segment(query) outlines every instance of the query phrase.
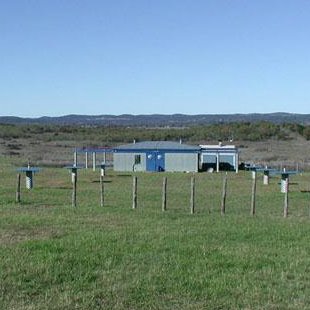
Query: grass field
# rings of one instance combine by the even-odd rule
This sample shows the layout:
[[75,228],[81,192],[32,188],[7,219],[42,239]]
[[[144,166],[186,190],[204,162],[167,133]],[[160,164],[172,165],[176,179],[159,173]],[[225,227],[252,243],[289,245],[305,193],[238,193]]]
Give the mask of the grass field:
[[[78,178],[77,208],[72,208],[70,175],[66,169],[55,169],[47,168],[35,176],[35,187],[30,191],[25,190],[23,183],[21,204],[15,204],[16,171],[8,160],[2,159],[0,169],[0,309],[208,309],[310,309],[310,194],[299,192],[310,188],[310,174],[292,177],[289,215],[288,219],[283,218],[283,196],[280,192],[277,178],[273,178],[269,186],[264,186],[259,178],[257,186],[257,212],[254,218],[250,216],[251,180],[250,173],[228,174],[227,212],[224,217],[220,215],[220,208],[223,174],[196,174],[196,214],[190,214],[190,174],[138,174],[138,208],[132,211],[132,176],[128,174],[117,174],[109,171],[105,179],[105,207],[100,207],[99,172],[80,170]],[[168,177],[167,212],[161,212],[161,189],[163,175]]]

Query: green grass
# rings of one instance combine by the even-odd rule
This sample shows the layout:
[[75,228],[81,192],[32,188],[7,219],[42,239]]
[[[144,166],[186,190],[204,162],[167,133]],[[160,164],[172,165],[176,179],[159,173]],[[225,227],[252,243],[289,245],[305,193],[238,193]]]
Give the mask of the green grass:
[[[190,215],[190,174],[138,174],[138,208],[132,211],[132,176],[109,172],[105,180],[106,207],[100,208],[98,174],[88,170],[79,171],[78,182],[78,208],[72,208],[70,174],[64,169],[45,169],[35,176],[35,189],[28,191],[22,187],[22,201],[20,205],[15,203],[15,193],[16,171],[7,161],[1,165],[0,209],[0,309],[310,309],[310,234],[309,217],[310,195],[299,191],[309,188],[310,178],[308,174],[292,178],[289,215],[287,219],[283,218],[283,195],[279,191],[278,178],[273,178],[269,186],[263,186],[260,179],[257,185],[257,212],[254,218],[250,216],[251,177],[249,173],[228,174],[227,212],[224,217],[220,215],[220,206],[223,174],[196,174],[196,214]],[[167,212],[161,212],[161,189],[163,176],[168,176],[168,191]]]

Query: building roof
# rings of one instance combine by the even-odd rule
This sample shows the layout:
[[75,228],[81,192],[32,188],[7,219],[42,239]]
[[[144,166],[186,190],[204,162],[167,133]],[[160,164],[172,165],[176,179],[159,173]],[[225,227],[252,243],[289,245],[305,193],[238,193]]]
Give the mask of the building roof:
[[201,147],[197,146],[189,145],[176,142],[168,141],[143,141],[145,142],[140,142],[129,144],[119,146],[115,148],[116,152],[118,150],[122,151],[145,150],[143,151],[150,150],[157,150],[178,151],[199,151]]
[[205,150],[215,150],[219,151],[224,150],[229,150],[236,151],[237,149],[238,148],[234,145],[200,145],[202,151]]

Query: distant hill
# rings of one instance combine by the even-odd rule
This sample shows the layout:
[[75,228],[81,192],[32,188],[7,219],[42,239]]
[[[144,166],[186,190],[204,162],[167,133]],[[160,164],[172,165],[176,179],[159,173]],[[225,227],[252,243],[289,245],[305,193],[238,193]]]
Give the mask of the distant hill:
[[284,113],[278,112],[280,113],[259,114],[255,113],[251,114],[205,114],[191,115],[179,114],[165,115],[161,114],[141,115],[132,115],[128,114],[118,115],[69,115],[57,117],[53,117],[25,118],[9,116],[0,116],[0,123],[5,124],[45,124],[68,125],[82,125],[113,126],[130,126],[169,127],[213,124],[237,122],[250,122],[267,121],[278,124],[283,123],[296,123],[306,125],[310,124],[310,114],[302,114]]

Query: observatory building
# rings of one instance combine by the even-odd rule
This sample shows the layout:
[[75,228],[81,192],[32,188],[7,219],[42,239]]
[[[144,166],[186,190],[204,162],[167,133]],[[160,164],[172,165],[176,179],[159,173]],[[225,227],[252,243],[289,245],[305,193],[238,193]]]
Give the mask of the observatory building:
[[158,171],[177,172],[198,172],[200,147],[196,146],[188,145],[176,142],[164,141],[147,141],[145,142],[141,142],[123,145],[114,148],[113,158],[114,168],[115,171],[147,171],[154,172]]

